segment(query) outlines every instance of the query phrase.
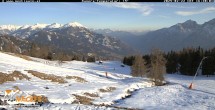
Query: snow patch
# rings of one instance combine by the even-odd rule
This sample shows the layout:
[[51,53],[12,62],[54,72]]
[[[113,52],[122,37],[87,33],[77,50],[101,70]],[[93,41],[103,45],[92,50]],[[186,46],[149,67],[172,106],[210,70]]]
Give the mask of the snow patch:
[[51,36],[49,35],[47,35],[48,40],[51,41]]

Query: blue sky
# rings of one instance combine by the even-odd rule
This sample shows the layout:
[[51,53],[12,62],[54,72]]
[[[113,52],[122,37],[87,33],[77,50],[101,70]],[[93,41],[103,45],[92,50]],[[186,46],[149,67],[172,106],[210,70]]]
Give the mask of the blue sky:
[[136,30],[140,31],[145,30],[152,30],[170,26],[179,23],[183,22],[190,19],[197,21],[200,24],[212,19],[215,18],[215,3],[80,3],[74,3],[69,3],[0,3],[0,9],[2,10],[0,20],[0,25],[5,25],[9,24],[18,25],[42,23],[50,24],[55,22],[63,24],[76,21],[87,27],[92,28],[106,28],[124,30]]

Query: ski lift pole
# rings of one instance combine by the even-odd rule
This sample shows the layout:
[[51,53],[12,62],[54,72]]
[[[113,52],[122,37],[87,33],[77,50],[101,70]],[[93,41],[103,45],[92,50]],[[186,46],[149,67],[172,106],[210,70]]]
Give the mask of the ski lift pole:
[[207,58],[208,57],[203,57],[203,58],[200,63],[196,71],[195,76],[194,76],[192,81],[189,87],[189,89],[192,89],[193,83],[197,75],[198,71],[202,64],[203,60]]

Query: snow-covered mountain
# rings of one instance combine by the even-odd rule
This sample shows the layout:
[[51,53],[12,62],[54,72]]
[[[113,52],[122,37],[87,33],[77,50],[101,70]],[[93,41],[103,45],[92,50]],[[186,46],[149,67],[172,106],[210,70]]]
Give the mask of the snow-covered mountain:
[[6,34],[15,36],[19,37],[24,38],[24,39],[29,37],[33,34],[37,33],[38,31],[45,30],[52,31],[50,30],[61,29],[71,27],[82,28],[80,27],[87,28],[81,24],[77,22],[70,22],[72,23],[62,24],[57,23],[47,24],[43,24],[37,23],[33,25],[25,25],[21,26],[13,25],[1,25],[0,28],[0,34]]
[[190,20],[186,21],[183,23],[179,23],[168,28],[165,28],[154,31],[152,31],[142,36],[140,40],[137,42],[136,43],[136,48],[139,48],[142,52],[147,53],[153,48],[159,48],[165,51],[175,50],[179,50],[186,47],[198,47],[198,46],[208,49],[206,48],[211,48],[215,46],[215,23],[215,19],[213,19],[209,21],[204,23],[205,24],[198,24],[194,21]]
[[4,34],[2,35],[7,34],[9,34],[18,29],[19,27],[20,29],[20,26],[12,25],[1,25],[0,28],[0,34]]
[[[71,22],[73,23],[61,24],[56,23],[50,24],[40,24],[38,23],[34,25],[26,25],[12,28],[8,26],[9,27],[5,26],[4,27],[0,34],[8,34],[8,35],[27,40],[33,42],[35,42],[39,44],[55,46],[57,48],[66,52],[67,53],[76,53],[81,54],[94,53],[100,56],[105,56],[107,57],[112,56],[119,57],[122,55],[132,54],[136,51],[132,49],[132,48],[121,42],[121,41],[106,35],[98,34],[88,29],[88,28],[77,22]],[[8,29],[7,33],[4,31]]]

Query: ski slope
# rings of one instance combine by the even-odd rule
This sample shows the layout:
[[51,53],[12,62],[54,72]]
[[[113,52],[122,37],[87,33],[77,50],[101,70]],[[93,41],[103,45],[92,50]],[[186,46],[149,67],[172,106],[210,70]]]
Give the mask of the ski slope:
[[[130,76],[130,66],[121,67],[121,62],[117,61],[106,61],[101,65],[98,64],[98,62],[94,63],[83,62],[77,61],[71,61],[60,63],[57,61],[49,61],[41,59],[31,57],[32,61],[27,60],[0,52],[0,71],[7,74],[11,73],[16,70],[30,77],[30,80],[18,80],[4,83],[0,85],[0,95],[3,95],[6,89],[11,89],[15,86],[17,86],[23,91],[28,94],[34,94],[47,96],[51,104],[46,104],[40,107],[30,109],[43,109],[58,110],[62,109],[67,110],[74,110],[78,109],[83,110],[112,110],[116,108],[108,106],[107,105],[137,109],[153,109],[170,110],[174,109],[181,110],[194,110],[198,109],[205,110],[211,110],[215,109],[215,76],[207,77],[198,75],[194,83],[194,89],[191,90],[187,88],[191,82],[193,77],[174,74],[170,74],[166,75],[167,85],[157,87],[152,85],[152,83],[145,78],[135,78]],[[61,84],[56,82],[52,82],[48,80],[43,80],[39,78],[34,76],[26,71],[24,70],[32,70],[48,74],[53,74],[59,76],[66,77],[67,75],[72,76],[77,76],[85,79],[88,82],[82,83],[78,82],[72,79],[64,79],[68,82]],[[93,105],[72,104],[76,99],[74,94],[91,98]],[[100,89],[105,89],[109,87],[115,87],[116,89],[110,92],[101,92]],[[98,95],[98,97],[91,97],[84,94],[85,92],[89,93],[93,93]],[[3,108],[11,109],[14,107],[11,105],[0,105]],[[107,79],[105,75],[106,71],[109,74]],[[98,105],[106,105],[106,106],[96,106]],[[30,108],[21,108],[27,110]],[[48,86],[48,89],[44,88]]]
[[[92,103],[98,105],[102,104],[109,105],[114,104],[114,101],[122,98],[128,95],[127,90],[132,91],[136,89],[148,87],[152,87],[152,84],[146,80],[141,78],[134,78],[128,75],[130,71],[129,67],[121,67],[121,63],[117,61],[115,62],[106,62],[102,65],[98,65],[98,63],[91,63],[75,61],[67,62],[59,64],[55,61],[48,61],[36,58],[32,58],[33,61],[30,61],[20,58],[3,53],[0,52],[0,71],[7,74],[11,73],[16,70],[30,77],[30,80],[18,80],[4,83],[0,85],[0,94],[3,94],[5,90],[10,89],[14,86],[18,86],[21,90],[28,94],[32,94],[43,95],[47,97],[51,103],[58,104],[71,104],[75,99],[74,94],[84,96],[85,92],[98,94],[98,97],[93,97]],[[28,73],[26,70],[32,70],[48,74],[52,74],[64,77],[68,76],[77,76],[83,78],[88,82],[82,83],[71,80],[65,79],[68,83],[61,84],[47,80],[43,80]],[[109,92],[100,92],[99,89],[105,89],[109,87],[115,87],[116,90]],[[105,75],[106,71],[109,74],[107,79]],[[45,89],[46,86],[50,89]]]
[[[118,106],[131,107],[135,106],[136,108],[143,109],[143,108],[148,109],[170,110],[176,109],[177,110],[215,110],[215,78],[214,76],[210,77],[202,76],[197,76],[195,81],[194,82],[193,89],[188,88],[191,82],[193,77],[191,76],[187,76],[175,74],[170,74],[166,75],[166,80],[167,80],[169,84],[165,86],[152,87],[148,88],[141,89],[134,92],[131,97],[125,100],[121,101],[114,105]],[[138,103],[133,103],[136,102]]]

